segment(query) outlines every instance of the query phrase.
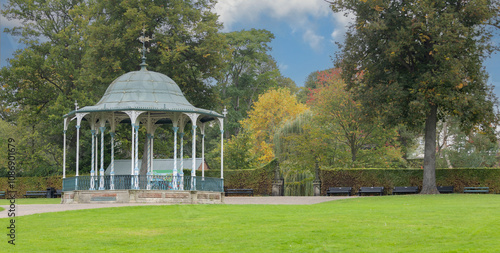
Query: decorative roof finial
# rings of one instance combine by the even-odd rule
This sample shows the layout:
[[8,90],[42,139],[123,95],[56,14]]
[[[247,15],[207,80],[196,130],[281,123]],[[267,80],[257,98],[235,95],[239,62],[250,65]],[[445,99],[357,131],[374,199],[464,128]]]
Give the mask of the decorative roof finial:
[[139,37],[139,41],[141,41],[143,45],[141,50],[140,48],[138,52],[142,52],[143,56],[142,57],[142,63],[140,64],[141,68],[141,70],[147,70],[146,67],[147,66],[146,62],[146,58],[145,53],[150,51],[148,47],[146,50],[145,43],[150,41],[152,39],[149,37],[145,35],[146,30],[144,25],[142,31],[142,35],[143,36]]
[[228,113],[227,108],[226,110],[226,106],[224,106],[223,114],[225,118]]
[[77,111],[79,109],[77,100],[75,98],[75,104],[74,102],[75,107],[75,111]]

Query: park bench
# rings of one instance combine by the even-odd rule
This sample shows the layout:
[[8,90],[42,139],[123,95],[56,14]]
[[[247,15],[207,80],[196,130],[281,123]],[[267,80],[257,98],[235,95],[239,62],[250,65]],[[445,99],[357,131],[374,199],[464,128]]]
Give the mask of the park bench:
[[225,194],[225,196],[234,195],[248,195],[253,196],[253,189],[226,189]]
[[4,191],[0,191],[0,198],[4,198],[4,200],[6,196],[6,192]]
[[330,196],[336,194],[348,194],[348,196],[351,196],[352,191],[352,187],[329,187],[329,189],[327,191],[327,196]]
[[56,190],[56,192],[54,192],[54,198],[60,198],[62,194],[62,190]]
[[464,187],[464,193],[489,193],[489,187]]
[[358,195],[361,196],[363,194],[368,194],[375,193],[380,194],[381,197],[383,194],[384,187],[361,187],[359,191],[358,190]]
[[24,197],[28,198],[29,197],[46,197],[47,195],[47,191],[26,191],[26,194],[24,194]]
[[404,193],[414,194],[418,193],[418,186],[406,186],[402,187],[394,187],[392,193],[393,195],[400,194],[406,194]]
[[438,188],[437,188],[440,193],[453,193],[453,188],[455,187],[451,186],[438,186]]

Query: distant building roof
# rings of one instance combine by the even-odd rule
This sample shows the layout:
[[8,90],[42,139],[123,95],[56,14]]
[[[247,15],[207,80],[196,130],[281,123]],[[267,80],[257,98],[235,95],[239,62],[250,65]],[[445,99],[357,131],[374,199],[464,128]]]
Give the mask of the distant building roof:
[[[165,174],[163,173],[171,174],[173,170],[174,166],[174,159],[153,159],[153,172],[159,174]],[[131,160],[114,160],[114,167],[115,175],[131,175]],[[185,158],[183,165],[184,169],[192,169],[192,158]],[[202,158],[196,158],[195,162],[195,166],[197,170],[201,170]],[[110,164],[105,171],[105,175],[109,175],[111,170]],[[177,169],[180,170],[181,162],[179,158],[177,161]],[[138,162],[138,167],[140,168],[142,164],[142,160],[140,158]],[[205,161],[205,171],[210,169]]]

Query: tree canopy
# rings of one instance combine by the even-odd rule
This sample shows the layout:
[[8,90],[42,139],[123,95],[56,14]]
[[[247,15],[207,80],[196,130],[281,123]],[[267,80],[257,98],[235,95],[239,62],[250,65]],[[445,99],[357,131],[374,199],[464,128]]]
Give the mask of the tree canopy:
[[334,0],[330,4],[335,12],[344,11],[353,13],[356,17],[348,32],[336,65],[342,68],[342,74],[349,87],[372,115],[382,115],[387,123],[394,124],[403,123],[413,129],[421,129],[425,122],[425,147],[423,193],[438,193],[435,184],[436,123],[443,115],[453,115],[459,118],[460,126],[466,131],[480,126],[483,131],[491,131],[489,124],[495,120],[492,93],[486,82],[487,76],[482,65],[483,60],[491,53],[490,32],[485,25],[488,21],[498,17],[498,9],[489,1],[476,0],[468,1],[453,0],[443,1],[420,0],[392,1],[378,1]]
[[275,61],[270,54],[271,48],[269,45],[274,38],[274,34],[266,30],[251,29],[247,30],[237,31],[224,34],[229,47],[222,53],[228,56],[226,66],[223,70],[217,84],[223,103],[228,109],[228,118],[226,124],[225,132],[227,138],[238,135],[241,130],[241,126],[239,122],[244,119],[259,95],[264,93],[269,89],[281,87],[295,88],[295,83],[290,79],[282,76]]
[[[8,65],[0,70],[1,95],[3,117],[24,129],[19,149],[26,170],[34,170],[41,167],[62,168],[62,116],[74,109],[76,99],[80,107],[96,104],[112,80],[129,71],[138,70],[142,54],[137,51],[142,46],[137,39],[143,33],[153,39],[146,43],[151,52],[147,54],[148,69],[168,75],[178,84],[193,105],[208,109],[220,109],[220,104],[211,80],[221,77],[219,72],[226,64],[225,56],[219,53],[227,48],[224,37],[219,31],[222,26],[218,21],[218,16],[211,10],[216,1],[208,0],[195,1],[189,0],[162,1],[54,0],[11,0],[1,12],[7,19],[19,19],[23,25],[5,30],[18,38],[27,46],[16,52]],[[68,131],[69,146],[74,147],[75,137],[72,131]],[[86,146],[86,133],[82,133],[82,147]],[[88,161],[82,160],[83,169]],[[75,153],[70,149],[70,156]],[[91,159],[85,154],[84,159]]]
[[[392,157],[387,154],[380,156],[385,149],[395,148],[395,141],[396,133],[393,127],[384,127],[382,123],[378,117],[368,118],[361,106],[361,103],[355,100],[352,93],[345,89],[345,83],[341,78],[340,73],[340,69],[332,69],[319,72],[317,79],[317,88],[312,91],[308,102],[315,114],[315,123],[328,132],[328,137],[333,139],[335,143],[342,145],[350,154],[350,161],[343,161],[343,163],[355,166],[361,162],[368,164],[375,165],[375,163],[369,161],[368,155],[377,153],[379,160],[401,159],[401,156],[397,151],[398,157]],[[378,167],[382,163],[376,163]]]
[[249,116],[241,122],[243,128],[251,134],[251,140],[253,144],[253,153],[259,157],[258,160],[262,162],[268,162],[274,159],[273,144],[274,146],[274,134],[275,130],[287,121],[293,119],[302,113],[307,110],[307,106],[298,102],[295,95],[291,94],[290,90],[283,88],[270,90],[265,93],[260,95],[258,99],[254,104],[248,114]]

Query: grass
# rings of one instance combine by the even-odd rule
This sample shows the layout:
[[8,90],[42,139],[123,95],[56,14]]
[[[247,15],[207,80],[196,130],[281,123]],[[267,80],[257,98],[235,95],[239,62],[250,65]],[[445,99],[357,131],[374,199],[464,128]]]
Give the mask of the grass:
[[[15,199],[15,203],[18,204],[59,204],[61,203],[61,199],[59,198],[17,198],[19,199]],[[0,199],[0,205],[10,205],[10,200],[8,199]]]
[[[59,204],[61,203],[61,199],[59,198],[21,198],[19,199],[15,199],[15,203],[16,205],[23,204]],[[0,206],[3,205],[9,205],[11,204],[10,199],[0,199]],[[4,208],[0,207],[0,212],[6,209],[4,209]]]
[[[8,245],[5,238],[1,248],[13,247],[20,252],[168,252],[172,251],[189,252],[279,252],[283,251],[304,252],[497,252],[500,247],[500,195],[449,194],[430,196],[391,196],[358,198],[312,205],[193,205],[146,206],[95,209],[31,215],[16,218],[16,246]],[[0,226],[8,225],[8,219],[0,219]]]

